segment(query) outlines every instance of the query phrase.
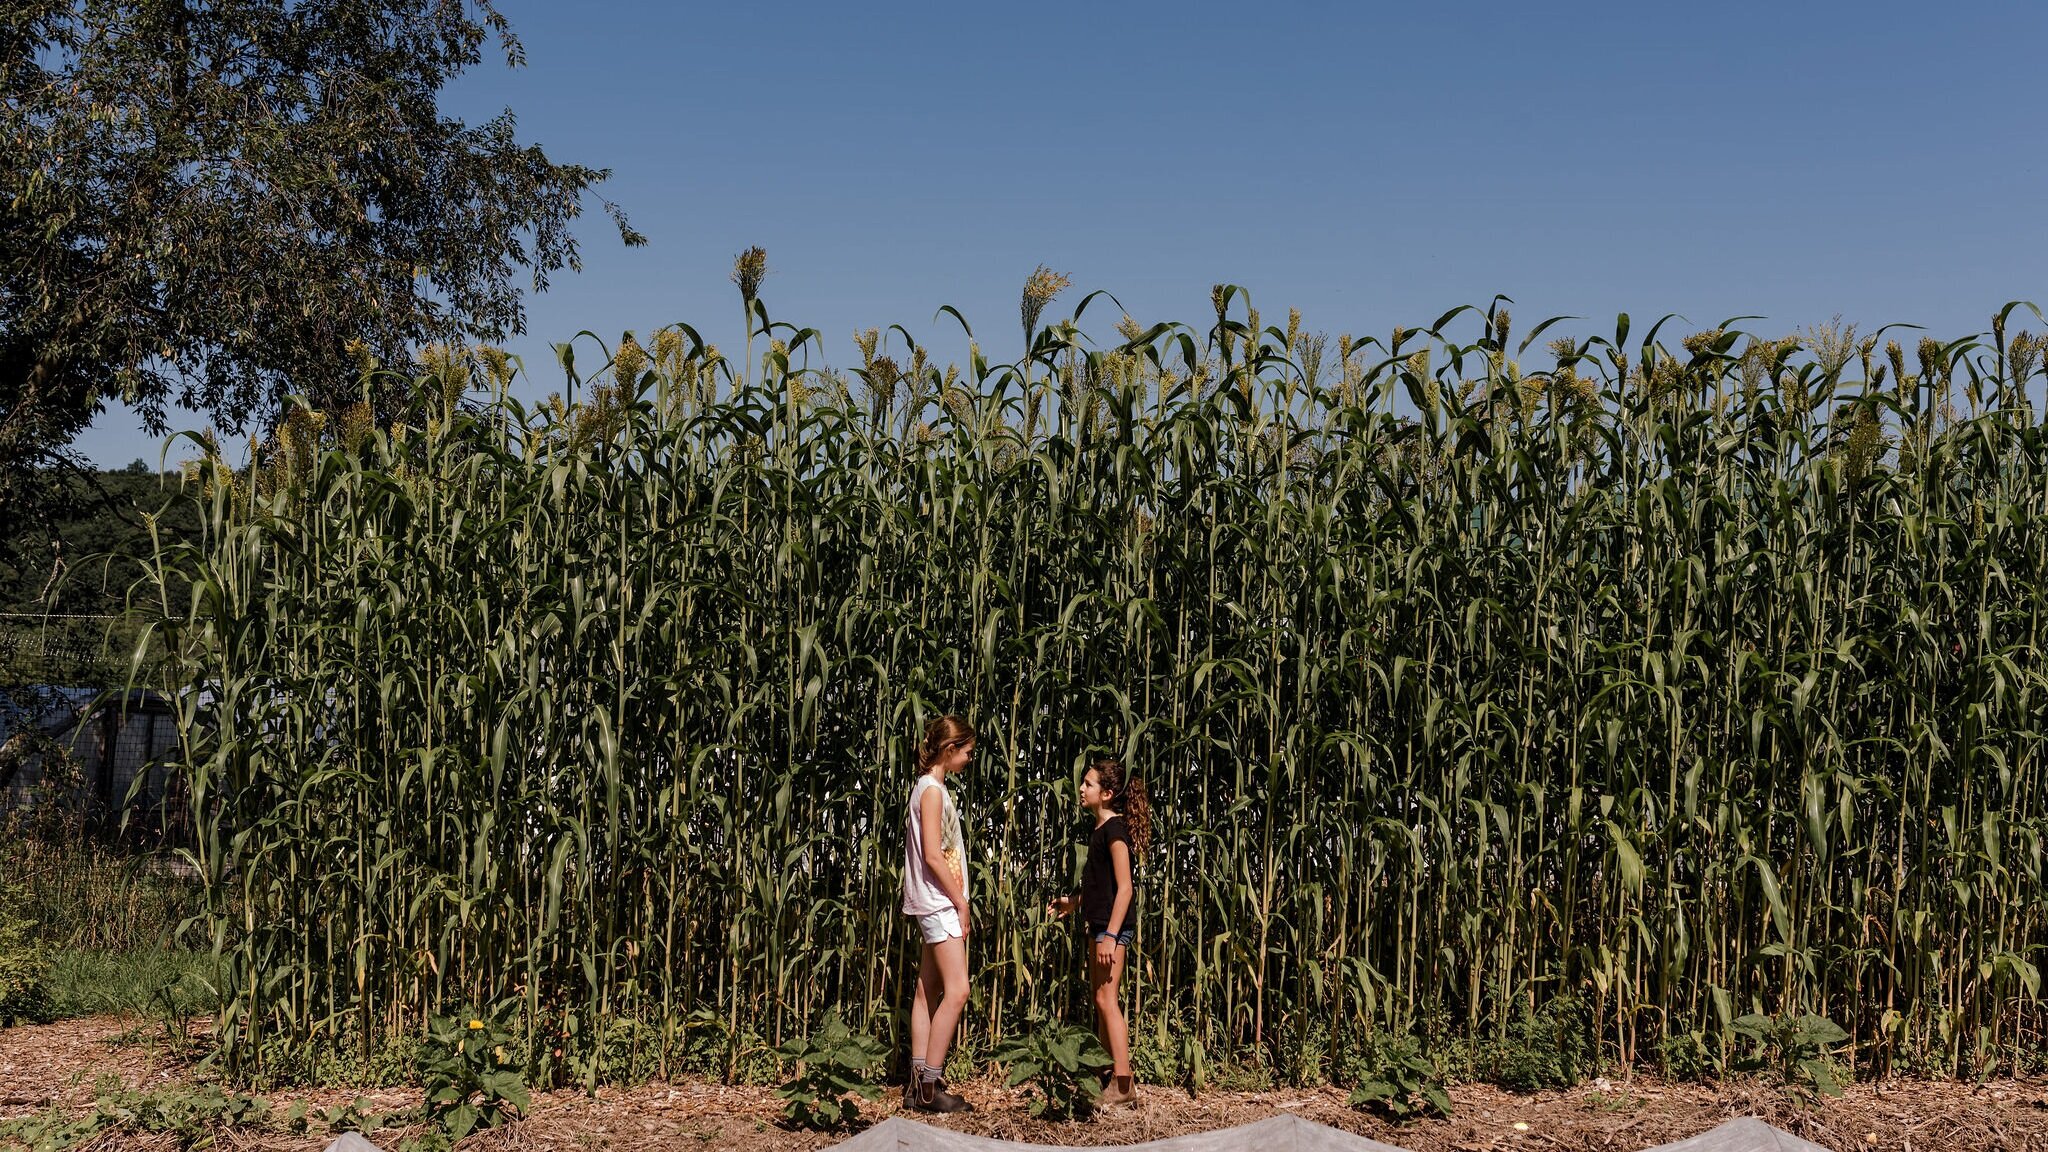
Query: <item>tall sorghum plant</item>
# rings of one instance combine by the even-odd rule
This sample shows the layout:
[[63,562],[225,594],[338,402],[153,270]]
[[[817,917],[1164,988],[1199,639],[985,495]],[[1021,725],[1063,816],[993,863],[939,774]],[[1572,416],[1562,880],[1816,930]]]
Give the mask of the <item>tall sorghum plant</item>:
[[415,1033],[447,1005],[516,1003],[533,1076],[597,1078],[788,1041],[839,1006],[856,1028],[893,1029],[915,940],[897,910],[902,806],[921,722],[957,710],[985,734],[964,790],[977,901],[970,1036],[992,1042],[1075,996],[1076,945],[1038,910],[1076,880],[1075,780],[1089,754],[1123,755],[1156,797],[1157,847],[1142,867],[1131,999],[1138,1040],[1255,1059],[1295,1037],[1391,1031],[1486,1042],[1566,996],[1581,1005],[1606,1059],[1647,1060],[1675,1037],[1716,1048],[1742,1015],[1824,1014],[1850,1030],[1857,1060],[1979,1072],[2039,1050],[2044,907],[2044,612],[2048,612],[2048,459],[2033,336],[1929,341],[1911,375],[1898,348],[1761,340],[1731,329],[1559,338],[1537,368],[1501,305],[1381,339],[1341,337],[1337,372],[1300,372],[1301,335],[1231,318],[1242,290],[1218,286],[1214,328],[1126,324],[1120,346],[1088,351],[1072,325],[1026,332],[1043,363],[1067,355],[1100,415],[1025,426],[1029,369],[973,362],[943,390],[911,388],[914,420],[878,417],[829,373],[780,370],[716,396],[716,352],[671,338],[605,402],[526,409],[499,388],[481,403],[422,379],[429,411],[242,471],[208,455],[187,487],[206,523],[202,544],[159,556],[194,592],[158,605],[182,661],[177,688],[213,936],[228,968],[220,1036],[242,1063]]

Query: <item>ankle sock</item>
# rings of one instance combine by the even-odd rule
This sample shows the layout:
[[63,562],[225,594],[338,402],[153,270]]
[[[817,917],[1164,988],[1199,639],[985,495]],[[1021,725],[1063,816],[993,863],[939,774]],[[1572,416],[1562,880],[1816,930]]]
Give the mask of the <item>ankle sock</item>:
[[920,1061],[915,1069],[920,1085],[927,1083],[936,1083],[941,1079],[942,1070],[927,1063]]

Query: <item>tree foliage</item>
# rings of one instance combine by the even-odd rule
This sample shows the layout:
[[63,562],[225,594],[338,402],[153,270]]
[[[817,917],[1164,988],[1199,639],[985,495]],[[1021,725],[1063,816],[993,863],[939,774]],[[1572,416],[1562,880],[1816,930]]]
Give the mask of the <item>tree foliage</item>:
[[[269,412],[287,389],[323,402],[355,398],[362,363],[429,341],[496,340],[523,328],[522,280],[544,289],[549,273],[580,265],[571,223],[608,171],[554,162],[537,146],[518,142],[510,110],[475,126],[440,112],[439,91],[493,45],[516,67],[523,50],[490,0],[0,0],[0,243],[0,507],[53,493],[46,468],[114,395],[136,406],[151,432],[162,433],[173,400],[234,428]],[[611,202],[600,200],[628,245],[643,242]]]

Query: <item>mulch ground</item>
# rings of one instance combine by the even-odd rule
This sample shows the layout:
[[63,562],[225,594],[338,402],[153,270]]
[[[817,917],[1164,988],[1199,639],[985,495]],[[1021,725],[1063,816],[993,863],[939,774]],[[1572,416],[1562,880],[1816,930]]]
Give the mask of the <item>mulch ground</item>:
[[[1762,1081],[1672,1085],[1637,1077],[1591,1082],[1567,1091],[1515,1094],[1479,1084],[1455,1087],[1452,1117],[1397,1125],[1347,1109],[1340,1090],[1285,1090],[1257,1093],[1210,1091],[1195,1099],[1176,1089],[1142,1087],[1140,1102],[1073,1123],[1033,1120],[1021,1095],[992,1080],[955,1086],[978,1109],[969,1115],[917,1119],[980,1135],[1049,1144],[1118,1145],[1242,1124],[1286,1112],[1419,1152],[1630,1152],[1700,1133],[1730,1118],[1752,1115],[1834,1150],[2002,1150],[2048,1152],[2048,1081],[2000,1080],[1981,1085],[1898,1079],[1849,1086],[1844,1097],[1809,1106]],[[771,1089],[700,1083],[658,1083],[626,1089],[542,1093],[528,1118],[463,1142],[464,1152],[594,1152],[599,1149],[711,1149],[722,1152],[823,1148],[845,1136],[783,1130]],[[84,1115],[107,1077],[137,1089],[188,1078],[192,1073],[134,1020],[98,1018],[0,1030],[0,1119],[57,1107]],[[418,1092],[401,1088],[377,1091],[322,1090],[273,1094],[275,1112],[300,1099],[324,1109],[361,1098],[370,1111],[392,1110],[417,1103]],[[314,1152],[330,1137],[237,1129],[223,1134],[216,1147],[242,1152]],[[108,1134],[94,1143],[90,1152],[175,1149],[172,1137]],[[901,1093],[893,1090],[863,1112],[870,1123],[896,1114]],[[389,1149],[403,1133],[384,1130],[370,1138]]]

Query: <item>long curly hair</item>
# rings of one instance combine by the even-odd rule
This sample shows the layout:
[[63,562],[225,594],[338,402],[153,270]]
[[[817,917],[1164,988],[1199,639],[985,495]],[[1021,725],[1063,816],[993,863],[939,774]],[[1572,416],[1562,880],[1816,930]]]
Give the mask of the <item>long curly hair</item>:
[[1096,773],[1099,786],[1112,795],[1110,809],[1125,818],[1134,854],[1142,856],[1148,847],[1152,830],[1152,822],[1148,793],[1142,778],[1127,776],[1121,762],[1103,757],[1092,762],[1089,769]]

